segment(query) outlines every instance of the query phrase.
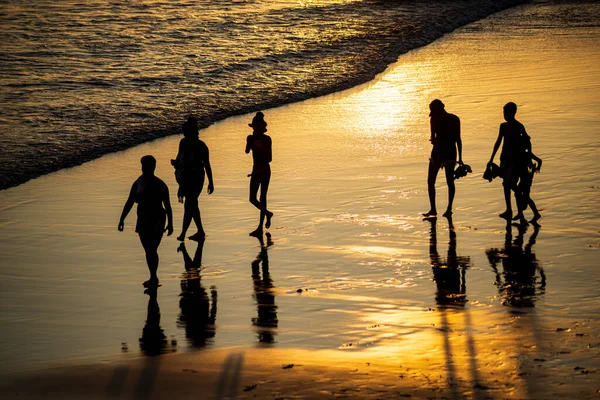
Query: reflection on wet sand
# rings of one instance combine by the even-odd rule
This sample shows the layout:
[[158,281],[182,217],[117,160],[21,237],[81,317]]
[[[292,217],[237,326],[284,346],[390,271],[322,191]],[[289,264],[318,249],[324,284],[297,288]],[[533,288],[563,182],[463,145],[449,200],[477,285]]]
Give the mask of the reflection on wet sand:
[[[538,261],[532,248],[535,243],[540,229],[540,225],[534,225],[534,231],[530,236],[528,242],[524,247],[524,236],[527,230],[528,225],[518,225],[518,236],[512,241],[512,227],[509,222],[506,227],[505,243],[503,249],[491,248],[485,252],[497,278],[494,283],[498,288],[502,304],[507,306],[518,307],[534,307],[536,300],[545,293],[546,279],[543,268],[538,265]],[[501,274],[498,270],[497,265],[501,262],[503,270]],[[539,270],[539,284],[537,275]]]
[[[267,242],[265,246],[262,232],[255,236],[259,240],[260,246],[260,251],[255,260],[251,262],[252,272],[252,277],[254,289],[254,295],[257,306],[257,317],[252,319],[252,324],[257,327],[257,336],[260,343],[274,343],[275,330],[278,326],[277,309],[275,302],[275,297],[273,281],[270,276],[269,269],[269,262],[267,249],[273,244],[270,233],[266,233]],[[262,268],[259,267],[262,262]]]
[[[464,366],[468,373],[469,379],[473,388],[478,390],[484,388],[477,359],[478,359],[470,311],[465,305],[467,301],[466,288],[466,271],[470,265],[470,257],[457,255],[457,237],[451,216],[447,217],[449,236],[448,247],[446,259],[440,256],[437,247],[437,218],[426,218],[431,223],[429,252],[433,275],[436,286],[435,300],[440,312],[440,330],[442,337],[447,375],[446,383],[450,391],[452,398],[459,398],[458,388],[462,375],[457,368],[461,366],[454,357],[458,354],[457,343],[452,346],[453,338],[452,332],[458,329],[457,313],[462,314],[464,326],[465,351],[468,355],[467,362]],[[475,398],[479,398],[478,392],[475,392]]]
[[204,240],[199,240],[193,259],[190,256],[184,243],[179,244],[178,252],[182,253],[185,267],[185,271],[180,282],[181,290],[179,305],[180,311],[177,322],[177,326],[185,330],[185,335],[191,347],[204,347],[215,335],[215,324],[217,309],[217,292],[215,287],[211,287],[210,299],[206,290],[201,283],[201,265]]
[[437,219],[428,219],[431,224],[430,235],[430,244],[429,251],[433,274],[433,278],[437,286],[437,290],[435,299],[437,304],[441,306],[448,306],[463,307],[467,300],[466,295],[466,287],[465,274],[470,262],[470,257],[457,256],[456,249],[456,234],[451,218],[448,218],[449,230],[449,239],[447,257],[444,259],[439,255],[437,247],[437,231],[436,227]]
[[150,296],[149,297],[147,312],[147,316],[144,328],[143,327],[142,335],[139,340],[140,349],[144,355],[151,356],[155,356],[170,351],[175,351],[174,348],[171,350],[166,336],[160,325],[160,310],[157,299],[157,288],[147,288],[144,293]]

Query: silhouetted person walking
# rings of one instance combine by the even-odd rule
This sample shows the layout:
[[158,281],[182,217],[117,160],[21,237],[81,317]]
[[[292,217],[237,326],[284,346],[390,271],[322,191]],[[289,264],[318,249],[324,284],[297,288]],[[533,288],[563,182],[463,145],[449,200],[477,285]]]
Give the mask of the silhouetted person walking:
[[503,111],[505,122],[500,125],[499,134],[494,146],[488,165],[492,164],[496,153],[502,142],[502,149],[500,157],[500,171],[503,181],[504,197],[506,205],[506,210],[498,216],[510,221],[512,218],[511,195],[511,190],[517,193],[517,183],[520,175],[524,168],[525,153],[531,150],[531,145],[525,127],[515,117],[517,110],[517,104],[510,102],[504,106]]
[[[523,213],[529,205],[534,215],[530,222],[536,226],[541,216],[536,205],[530,195],[534,174],[540,171],[542,164],[542,160],[534,154],[530,151],[524,153],[524,159],[520,168],[519,178],[517,186],[516,198],[517,198],[518,213],[512,220],[519,220],[521,224],[525,224],[526,220]],[[528,147],[531,148],[530,144]]]
[[168,235],[173,234],[173,220],[168,188],[164,182],[154,175],[157,160],[149,154],[141,158],[142,174],[132,185],[129,196],[124,206],[118,227],[118,231],[123,231],[125,219],[135,203],[138,203],[136,229],[146,254],[147,263],[150,274],[150,279],[144,283],[144,287],[157,287],[159,282],[157,273],[159,258],[157,250],[162,239],[164,231],[168,231]]
[[[251,232],[250,235],[255,235],[262,234],[263,224],[266,216],[265,228],[270,228],[272,215],[274,214],[267,209],[267,194],[271,176],[270,162],[272,161],[272,141],[270,137],[265,134],[267,125],[262,112],[257,112],[250,125],[253,129],[253,135],[247,135],[245,153],[247,154],[252,150],[253,164],[250,183],[249,200],[254,206],[260,210],[260,215],[259,224],[255,231]],[[260,187],[260,200],[257,200],[257,194]]]
[[189,117],[182,127],[184,137],[180,142],[178,154],[176,159],[171,161],[176,170],[176,177],[179,185],[178,196],[179,202],[184,202],[184,214],[181,234],[176,238],[180,241],[185,241],[185,236],[192,220],[194,221],[197,227],[197,232],[188,238],[192,240],[198,240],[205,237],[205,233],[202,225],[200,212],[198,202],[198,198],[203,188],[205,177],[205,171],[208,178],[207,194],[212,194],[214,190],[212,171],[209,159],[209,150],[205,143],[197,137],[199,134],[196,117]]
[[458,163],[462,166],[462,142],[460,134],[460,119],[455,115],[447,112],[442,101],[435,99],[429,104],[430,112],[430,121],[431,135],[430,140],[433,146],[430,159],[428,173],[428,191],[430,203],[430,210],[422,215],[426,217],[435,217],[437,214],[435,185],[438,173],[441,168],[445,170],[446,181],[448,188],[448,206],[443,216],[448,217],[452,215],[452,208],[455,194],[454,169],[457,162],[457,149],[458,151]]

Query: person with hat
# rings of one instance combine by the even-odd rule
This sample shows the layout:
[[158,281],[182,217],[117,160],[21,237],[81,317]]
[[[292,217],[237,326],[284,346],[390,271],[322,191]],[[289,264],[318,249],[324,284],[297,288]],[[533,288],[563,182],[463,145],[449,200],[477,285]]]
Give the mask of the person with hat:
[[204,239],[205,235],[202,224],[198,202],[198,198],[203,188],[205,177],[205,171],[208,178],[207,194],[212,194],[214,190],[212,171],[209,158],[209,150],[205,143],[199,139],[198,123],[196,117],[190,116],[182,126],[182,130],[184,135],[180,142],[178,154],[175,160],[171,160],[171,164],[175,167],[175,171],[176,179],[179,185],[178,196],[179,203],[184,202],[184,214],[181,234],[176,238],[180,241],[184,241],[188,229],[193,219],[198,229],[196,233],[188,238],[192,240],[200,240]]
[[[247,136],[245,152],[247,154],[252,150],[253,165],[250,182],[249,200],[254,206],[260,210],[260,217],[258,226],[250,235],[262,234],[263,224],[266,218],[265,228],[270,228],[273,214],[267,208],[267,194],[271,176],[270,162],[272,161],[272,141],[270,137],[265,134],[267,125],[262,112],[257,112],[249,126],[253,128],[253,133]],[[257,199],[257,194],[260,187],[260,200]]]
[[463,165],[462,156],[462,142],[460,134],[460,119],[455,115],[447,112],[444,105],[441,100],[435,99],[429,104],[430,112],[430,124],[431,132],[430,141],[433,146],[430,159],[428,173],[428,191],[430,203],[430,210],[422,215],[428,218],[437,217],[435,184],[439,170],[444,168],[448,190],[448,207],[442,216],[449,217],[453,214],[452,209],[455,193],[454,174],[457,161],[457,149],[458,151],[458,164]]

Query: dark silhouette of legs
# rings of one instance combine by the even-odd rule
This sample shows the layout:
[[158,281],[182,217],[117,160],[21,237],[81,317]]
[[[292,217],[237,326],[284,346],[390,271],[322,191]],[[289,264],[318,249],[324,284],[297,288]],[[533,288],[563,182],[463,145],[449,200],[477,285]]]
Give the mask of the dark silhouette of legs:
[[436,202],[435,196],[436,196],[435,184],[437,177],[439,169],[437,165],[431,162],[429,164],[427,183],[428,183],[428,190],[430,205],[430,210],[426,213],[422,214],[426,217],[433,216],[437,215]]
[[506,180],[503,182],[504,200],[505,198],[506,210],[498,216],[502,218],[509,220],[512,218],[511,196],[511,187],[510,183]]
[[139,235],[140,240],[145,251],[147,264],[150,274],[150,279],[144,283],[144,286],[149,287],[158,285],[157,271],[159,262],[159,257],[157,251],[163,236],[163,232],[152,232],[150,233],[140,232]]
[[[249,200],[254,206],[260,210],[260,218],[258,227],[252,234],[261,232],[265,217],[267,221],[265,227],[270,229],[271,223],[271,219],[274,214],[267,209],[267,196],[270,180],[270,170],[268,173],[260,172],[253,172],[250,182],[250,191]],[[257,194],[260,187],[260,200],[257,199]]]
[[180,235],[177,239],[181,241],[185,240],[185,236],[190,225],[193,220],[196,225],[198,230],[196,234],[189,237],[193,240],[198,240],[205,237],[205,233],[203,229],[198,202],[198,196],[191,195],[193,196],[186,196],[185,198],[182,231]]
[[445,217],[450,217],[452,214],[452,210],[453,202],[455,194],[454,173],[454,164],[444,167],[445,170],[446,180],[448,188],[448,204],[447,209],[443,215]]
[[528,204],[534,214],[534,216],[530,221],[531,224],[537,225],[537,221],[541,218],[541,214],[540,214],[534,201],[530,198]]
[[[436,194],[435,185],[437,177],[439,171],[439,167],[436,163],[430,162],[429,167],[427,184],[428,182],[428,190],[430,205],[430,210],[426,213],[422,214],[426,217],[432,217],[437,215],[436,200]],[[444,166],[446,181],[448,188],[448,207],[443,215],[446,217],[452,216],[452,208],[455,195],[454,172],[454,164]]]

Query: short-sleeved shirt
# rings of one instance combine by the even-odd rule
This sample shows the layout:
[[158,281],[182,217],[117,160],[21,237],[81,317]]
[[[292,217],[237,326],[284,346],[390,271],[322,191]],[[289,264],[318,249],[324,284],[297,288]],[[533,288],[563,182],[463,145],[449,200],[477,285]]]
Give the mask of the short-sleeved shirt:
[[272,159],[272,141],[270,137],[264,134],[260,134],[254,135],[247,135],[247,149],[252,150],[253,162],[253,169],[267,168]]
[[136,232],[141,233],[156,233],[164,231],[166,216],[166,212],[163,206],[163,200],[169,198],[168,188],[166,184],[159,178],[155,176],[147,176],[141,175],[133,184],[131,190],[134,200],[137,204],[137,215]]
[[456,145],[460,138],[460,120],[456,115],[448,113],[443,113],[443,114],[432,117],[431,124],[432,132],[434,135],[434,141],[431,156],[431,160],[439,163],[443,165],[451,162],[455,162],[457,158],[457,150]]

